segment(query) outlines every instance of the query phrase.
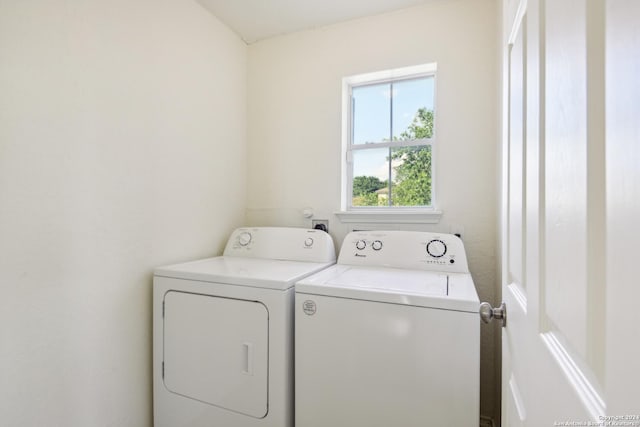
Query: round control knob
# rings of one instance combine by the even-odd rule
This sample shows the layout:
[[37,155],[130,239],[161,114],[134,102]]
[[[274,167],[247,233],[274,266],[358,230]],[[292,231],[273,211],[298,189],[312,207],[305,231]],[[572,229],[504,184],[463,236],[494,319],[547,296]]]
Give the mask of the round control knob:
[[314,242],[313,238],[308,237],[304,242],[305,247],[310,247],[312,246]]
[[444,256],[446,254],[447,250],[446,244],[440,240],[434,239],[429,242],[426,247],[427,253],[431,256],[437,258]]
[[246,246],[251,242],[252,236],[251,234],[247,232],[240,233],[238,241],[241,246]]
[[382,249],[383,244],[382,243],[380,240],[375,240],[371,245],[373,250],[378,251],[381,249]]
[[358,250],[362,250],[365,249],[366,245],[366,242],[364,240],[360,240],[356,242],[356,247]]

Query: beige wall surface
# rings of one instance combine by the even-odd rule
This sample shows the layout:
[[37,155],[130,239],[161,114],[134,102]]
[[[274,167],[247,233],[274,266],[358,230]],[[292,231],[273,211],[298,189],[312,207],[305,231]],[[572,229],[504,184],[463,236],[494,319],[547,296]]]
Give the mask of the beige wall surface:
[[47,1],[4,1],[0,1],[0,272],[0,424],[8,426],[152,426],[151,361],[151,281],[153,266],[219,253],[231,229],[244,221],[246,184],[246,45],[195,2],[179,0]]
[[[442,232],[461,231],[466,245],[471,271],[481,299],[496,303],[497,146],[499,138],[497,116],[499,76],[497,43],[499,27],[498,4],[492,0],[432,1],[419,7],[269,39],[249,46],[248,87],[248,197],[247,222],[252,225],[286,225],[309,226],[311,221],[302,215],[304,208],[312,208],[316,218],[330,220],[329,228],[338,246],[353,224],[342,224],[333,213],[340,210],[342,78],[351,75],[433,62],[437,63],[436,111],[435,184],[437,207],[444,212],[440,223],[433,225],[408,225],[403,228]],[[495,341],[500,337],[493,328],[482,327],[482,414],[489,416],[499,413],[496,389]],[[399,224],[375,224],[377,228],[399,228]],[[355,227],[375,227],[370,224],[360,224]]]

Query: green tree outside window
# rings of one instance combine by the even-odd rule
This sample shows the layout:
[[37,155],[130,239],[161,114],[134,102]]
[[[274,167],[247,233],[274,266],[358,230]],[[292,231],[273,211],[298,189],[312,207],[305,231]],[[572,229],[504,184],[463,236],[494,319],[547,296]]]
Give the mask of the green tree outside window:
[[[391,148],[388,160],[396,164],[393,168],[395,173],[389,189],[388,183],[376,177],[358,176],[353,178],[353,206],[427,206],[431,205],[432,159],[432,152],[430,144],[424,146]],[[433,138],[434,112],[425,108],[420,108],[416,113],[411,124],[400,135],[399,140],[412,140]],[[389,190],[391,194],[391,200],[389,203]]]

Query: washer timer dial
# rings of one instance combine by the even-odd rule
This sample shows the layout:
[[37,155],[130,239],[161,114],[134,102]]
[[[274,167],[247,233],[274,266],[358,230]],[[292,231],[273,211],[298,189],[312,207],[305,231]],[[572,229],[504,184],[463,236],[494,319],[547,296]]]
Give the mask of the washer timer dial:
[[447,251],[447,246],[442,240],[434,239],[427,243],[426,250],[429,255],[435,258],[439,258],[445,255]]

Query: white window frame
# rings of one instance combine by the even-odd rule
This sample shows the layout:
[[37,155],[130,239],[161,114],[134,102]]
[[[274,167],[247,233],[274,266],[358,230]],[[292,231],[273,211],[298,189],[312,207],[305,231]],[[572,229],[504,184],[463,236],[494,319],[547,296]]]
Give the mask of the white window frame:
[[342,222],[349,223],[435,223],[439,222],[442,212],[436,208],[436,170],[435,151],[436,129],[435,88],[434,92],[434,134],[432,138],[410,141],[403,143],[397,141],[388,143],[382,142],[375,143],[376,148],[411,146],[430,146],[432,158],[431,183],[431,206],[400,207],[396,206],[378,206],[356,207],[352,206],[353,169],[352,156],[354,151],[366,149],[352,143],[352,89],[358,87],[428,77],[436,78],[437,63],[426,64],[351,76],[343,78],[342,85],[342,138],[341,211],[335,213]]

